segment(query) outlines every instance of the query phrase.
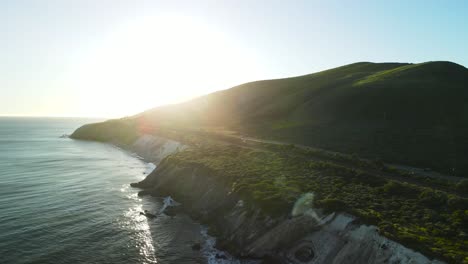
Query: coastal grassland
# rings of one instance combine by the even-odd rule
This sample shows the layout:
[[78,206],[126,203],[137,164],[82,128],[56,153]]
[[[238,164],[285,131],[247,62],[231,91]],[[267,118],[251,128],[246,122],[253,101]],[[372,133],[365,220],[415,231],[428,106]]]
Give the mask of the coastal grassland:
[[104,142],[112,143],[118,145],[127,145],[133,143],[137,138],[139,134],[136,126],[135,125],[135,121],[126,119],[117,119],[113,120],[109,120],[104,122],[89,124],[83,126],[77,129],[70,137],[76,139],[97,141]]
[[269,151],[245,148],[229,145],[215,145],[195,147],[169,156],[165,161],[178,166],[202,166],[214,171],[214,175],[231,186],[231,191],[238,194],[252,204],[260,206],[265,213],[271,215],[282,215],[290,213],[294,202],[304,193],[313,192],[316,196],[315,206],[326,211],[345,211],[357,216],[365,223],[377,225],[383,235],[430,256],[441,258],[450,262],[462,262],[468,259],[467,235],[468,231],[468,200],[455,195],[435,189],[422,187],[408,183],[389,180],[369,174],[361,170],[338,165],[334,163],[315,160],[299,155],[293,151]]

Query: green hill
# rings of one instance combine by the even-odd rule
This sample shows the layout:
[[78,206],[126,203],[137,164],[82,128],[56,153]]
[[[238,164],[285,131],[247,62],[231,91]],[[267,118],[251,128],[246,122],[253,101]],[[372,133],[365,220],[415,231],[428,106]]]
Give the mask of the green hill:
[[155,126],[178,128],[221,128],[256,137],[273,139],[349,153],[355,153],[363,157],[384,159],[384,161],[430,168],[463,176],[468,174],[468,105],[468,69],[451,62],[431,62],[416,64],[360,62],[308,75],[282,79],[258,81],[245,84],[197,98],[185,103],[155,108],[128,119]]
[[[83,139],[111,142],[123,145],[130,144],[142,133],[152,133],[177,140],[193,147],[167,157],[162,163],[171,168],[202,168],[215,173],[209,175],[227,189],[272,217],[287,215],[300,194],[312,192],[318,200],[313,205],[324,210],[347,212],[357,217],[364,223],[378,226],[380,234],[428,256],[456,263],[466,262],[467,206],[466,191],[468,180],[461,180],[456,183],[409,173],[403,173],[381,162],[420,166],[468,177],[468,73],[466,68],[450,62],[431,62],[418,64],[376,63],[362,62],[313,74],[283,79],[252,82],[197,98],[181,104],[158,107],[132,117],[86,125],[76,130],[71,137]],[[247,141],[246,136],[306,145],[353,154],[346,155],[316,149]],[[231,137],[233,131],[243,136],[235,138]],[[359,156],[368,158],[377,160],[363,160]]]

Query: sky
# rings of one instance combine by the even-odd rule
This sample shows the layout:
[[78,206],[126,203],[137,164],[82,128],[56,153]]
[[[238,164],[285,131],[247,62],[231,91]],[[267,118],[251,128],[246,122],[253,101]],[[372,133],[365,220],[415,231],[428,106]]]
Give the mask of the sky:
[[418,1],[377,1],[373,0],[355,1],[280,1],[240,0],[232,1],[80,0],[0,0],[0,116],[62,116],[121,117],[135,114],[156,106],[175,103],[251,81],[302,75],[361,61],[382,62],[419,62],[445,60],[468,66],[468,1]]

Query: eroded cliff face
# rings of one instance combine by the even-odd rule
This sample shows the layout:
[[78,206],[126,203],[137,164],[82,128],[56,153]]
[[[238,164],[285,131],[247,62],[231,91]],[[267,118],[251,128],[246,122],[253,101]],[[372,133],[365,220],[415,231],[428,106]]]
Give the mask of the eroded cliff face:
[[178,151],[180,151],[186,148],[186,146],[176,141],[161,137],[145,134],[136,139],[128,148],[132,151],[136,153],[140,156],[147,160],[156,164],[169,155]]
[[200,166],[171,160],[170,156],[162,160],[155,171],[148,175],[146,179],[139,183],[132,184],[132,186],[144,189],[140,194],[170,195],[183,204],[184,208],[195,218],[209,225],[210,229],[218,238],[218,247],[222,248],[239,257],[260,258],[264,259],[266,263],[426,263],[443,263],[436,260],[431,260],[420,254],[384,237],[380,236],[376,227],[358,224],[355,217],[342,213],[333,213],[325,216],[320,210],[313,210],[314,214],[306,213],[292,215],[271,216],[263,212],[261,207],[244,200],[237,194],[231,192],[230,185],[225,181],[221,172],[216,172]]

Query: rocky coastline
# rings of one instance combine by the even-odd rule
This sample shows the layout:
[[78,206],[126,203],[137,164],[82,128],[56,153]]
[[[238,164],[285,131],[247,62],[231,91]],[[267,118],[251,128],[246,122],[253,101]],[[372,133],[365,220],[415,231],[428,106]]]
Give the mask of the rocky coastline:
[[188,148],[188,146],[174,140],[152,135],[140,135],[130,144],[125,144],[120,146],[139,155],[149,162],[153,162],[158,167],[142,181],[130,185],[141,190],[138,195],[171,196],[182,204],[182,209],[193,218],[209,227],[209,233],[217,238],[216,247],[240,258],[258,259],[266,263],[295,263],[299,264],[326,263],[445,263],[438,260],[431,259],[398,243],[380,235],[377,227],[363,224],[354,216],[340,212],[324,213],[323,210],[311,208],[312,201],[296,201],[297,208],[292,209],[291,213],[272,216],[265,212],[261,206],[242,199],[239,195],[231,191],[231,186],[223,180],[222,171],[217,171],[195,164],[175,162],[170,155]]
[[217,247],[241,258],[261,259],[266,263],[429,263],[444,263],[438,260],[431,260],[420,253],[407,248],[400,244],[379,235],[377,227],[360,224],[356,217],[343,213],[324,214],[321,210],[302,204],[297,204],[301,209],[293,214],[276,216],[270,216],[264,212],[261,207],[244,201],[238,195],[231,192],[230,186],[215,175],[222,173],[191,164],[174,164],[169,155],[187,147],[182,144],[168,139],[145,135],[136,140],[130,149],[151,160],[160,162],[155,170],[139,183],[132,183],[133,187],[141,188],[139,195],[171,195],[176,200],[182,203],[183,209],[195,219],[209,226],[210,232],[218,238]]

